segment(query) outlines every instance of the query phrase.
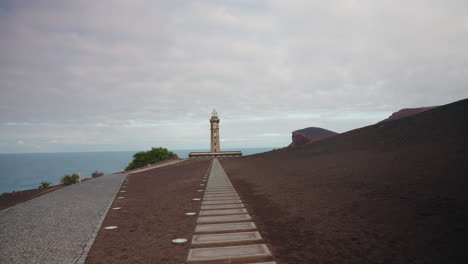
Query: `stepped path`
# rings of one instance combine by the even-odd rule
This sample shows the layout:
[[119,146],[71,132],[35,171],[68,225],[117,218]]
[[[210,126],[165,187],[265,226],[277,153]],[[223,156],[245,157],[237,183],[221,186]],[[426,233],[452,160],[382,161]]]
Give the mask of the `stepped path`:
[[218,160],[214,159],[211,165],[209,176],[204,178],[200,186],[205,188],[197,223],[191,244],[187,259],[187,263],[241,263],[274,264],[273,257],[269,248],[263,242],[263,240],[255,224],[228,178],[224,170]]
[[[7,209],[0,211],[0,263],[7,263],[11,264],[18,263],[46,263],[54,264],[83,263],[107,213],[111,204],[127,174],[122,173],[104,176],[60,189]],[[171,162],[161,165],[151,166],[151,169],[175,163]]]

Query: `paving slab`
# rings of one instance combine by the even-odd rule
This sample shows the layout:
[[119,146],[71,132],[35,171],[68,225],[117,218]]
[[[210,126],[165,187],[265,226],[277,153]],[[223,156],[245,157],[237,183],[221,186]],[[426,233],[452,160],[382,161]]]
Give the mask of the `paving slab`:
[[233,191],[229,191],[225,192],[209,192],[205,193],[205,196],[208,197],[225,196],[228,195],[238,195],[237,192]]
[[223,192],[236,192],[235,189],[206,189],[206,192],[210,193]]
[[233,191],[227,191],[225,192],[205,192],[205,195],[222,195],[229,194],[233,194],[237,195],[237,192]]
[[210,189],[208,188],[204,191],[209,192],[234,192],[237,190],[233,189]]
[[239,199],[239,197],[237,196],[225,196],[223,197],[204,197],[203,200],[206,201],[219,201],[228,200]]
[[218,193],[216,194],[205,194],[203,197],[209,198],[214,197],[232,196],[236,196],[237,198],[235,199],[239,199],[239,195],[236,194],[238,193]]
[[215,201],[204,201],[203,200],[202,205],[206,205],[221,204],[229,204],[242,203],[242,201],[238,199],[234,199],[236,200],[231,200]]
[[238,208],[240,209],[230,209],[212,210],[201,210],[199,214],[200,216],[217,215],[223,215],[236,214],[240,214],[247,213],[247,210],[242,208]]
[[203,199],[206,200],[234,200],[239,199],[239,196],[233,195],[225,195],[221,196],[204,196]]
[[198,246],[201,245],[210,245],[224,243],[228,244],[237,243],[245,243],[263,240],[257,230],[252,232],[244,232],[232,233],[210,234],[194,235],[192,239],[192,245]]
[[205,193],[205,196],[219,196],[228,195],[226,194],[231,195],[237,195],[237,192],[233,191],[225,191],[223,192],[209,192]]
[[244,208],[244,205],[241,203],[237,204],[226,204],[208,205],[203,205],[201,206],[201,210],[205,210],[222,209],[240,208]]
[[204,195],[205,198],[212,198],[221,197],[232,196],[237,197],[234,199],[239,199],[239,196],[235,193],[220,193],[213,195],[214,194],[208,195]]
[[238,223],[233,223],[211,224],[205,224],[197,225],[195,231],[195,233],[199,233],[218,232],[239,231],[256,230],[257,228],[254,222],[240,222]]
[[227,222],[246,221],[251,220],[251,219],[250,215],[246,214],[241,214],[237,215],[232,215],[212,216],[202,216],[198,217],[197,222],[198,223],[208,223]]
[[266,257],[271,257],[271,253],[265,244],[258,244],[254,245],[236,246],[220,247],[202,248],[190,249],[188,256],[188,262],[205,261],[223,261],[240,260],[248,258],[250,259]]

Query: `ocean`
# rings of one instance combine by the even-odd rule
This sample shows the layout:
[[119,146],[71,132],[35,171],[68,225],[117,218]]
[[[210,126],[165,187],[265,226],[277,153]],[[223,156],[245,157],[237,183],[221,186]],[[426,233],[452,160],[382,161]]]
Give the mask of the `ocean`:
[[[76,173],[80,173],[83,178],[91,177],[92,172],[97,170],[109,174],[121,171],[131,162],[133,154],[139,151],[120,151],[116,152],[76,152],[54,153],[32,153],[10,154],[0,154],[0,194],[2,193],[37,188],[41,181],[49,181],[55,184],[59,184],[62,176],[66,174]],[[240,149],[244,155],[249,155],[269,151],[274,148],[250,148]],[[190,150],[171,150],[182,158],[187,158],[189,152],[196,151],[206,151],[206,149],[194,149]]]

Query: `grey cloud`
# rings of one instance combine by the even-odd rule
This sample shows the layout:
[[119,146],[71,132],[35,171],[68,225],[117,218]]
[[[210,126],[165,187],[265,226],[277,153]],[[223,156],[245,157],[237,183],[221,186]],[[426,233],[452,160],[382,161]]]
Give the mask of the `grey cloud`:
[[[116,148],[124,145],[128,150],[154,144],[203,148],[207,137],[207,118],[213,107],[219,110],[225,128],[226,144],[252,146],[259,144],[279,146],[288,144],[291,130],[312,126],[319,126],[340,132],[377,122],[400,108],[443,104],[468,97],[467,81],[468,77],[468,22],[466,1],[316,1],[74,1],[70,2],[41,0],[31,2],[7,1],[0,12],[0,33],[3,37],[0,52],[0,123],[51,124],[47,126],[0,126],[0,150],[14,151],[19,134],[25,143],[38,144],[47,151],[47,142],[54,142],[54,151],[60,149],[60,142],[94,150]],[[254,135],[279,134],[263,141]]]

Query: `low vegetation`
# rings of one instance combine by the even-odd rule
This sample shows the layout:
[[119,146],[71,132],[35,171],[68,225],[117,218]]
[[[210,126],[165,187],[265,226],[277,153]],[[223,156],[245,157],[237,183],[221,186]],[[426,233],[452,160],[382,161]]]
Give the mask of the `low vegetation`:
[[48,181],[43,181],[39,184],[41,184],[40,187],[41,188],[47,189],[52,183]]
[[139,152],[134,154],[132,162],[127,166],[126,170],[129,170],[146,166],[146,165],[154,163],[163,160],[171,158],[177,158],[178,156],[174,153],[170,151],[169,151],[165,148],[160,147],[158,148],[154,148],[150,149],[152,150]]
[[61,179],[61,183],[65,185],[69,185],[73,184],[78,183],[80,176],[77,174],[70,174],[72,175],[66,174]]
[[92,173],[92,178],[96,178],[104,175],[104,173],[99,171],[96,171]]

